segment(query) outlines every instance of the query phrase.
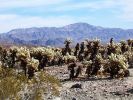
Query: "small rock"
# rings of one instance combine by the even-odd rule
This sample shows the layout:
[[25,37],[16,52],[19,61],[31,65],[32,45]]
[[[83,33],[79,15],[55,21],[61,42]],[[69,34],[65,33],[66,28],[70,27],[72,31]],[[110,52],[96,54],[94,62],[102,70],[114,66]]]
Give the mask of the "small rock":
[[78,88],[82,89],[82,85],[78,83],[75,84],[70,87],[73,88]]
[[77,99],[73,97],[72,100],[76,100]]
[[120,92],[116,92],[113,94],[120,96],[118,95],[122,95],[122,93]]

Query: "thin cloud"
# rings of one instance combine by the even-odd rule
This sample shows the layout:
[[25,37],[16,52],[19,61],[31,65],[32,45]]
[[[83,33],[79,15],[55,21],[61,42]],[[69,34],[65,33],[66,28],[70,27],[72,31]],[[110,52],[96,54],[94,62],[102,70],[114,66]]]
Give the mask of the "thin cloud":
[[122,9],[122,13],[119,17],[125,20],[126,21],[133,21],[133,0],[123,0],[121,1]]
[[8,9],[13,8],[17,8],[20,7],[18,8],[23,7],[34,7],[43,6],[47,6],[55,4],[59,4],[67,1],[65,0],[1,0],[0,3],[1,4],[0,8],[6,8],[6,9],[10,8]]
[[[104,22],[106,27],[108,25],[110,28],[110,25],[114,26],[118,23],[132,22],[133,20],[133,8],[132,3],[133,5],[133,0],[94,0],[90,2],[89,0],[81,1],[74,2],[73,0],[0,0],[0,5],[1,3],[0,10],[0,25],[1,27],[0,32],[6,32],[10,30],[15,28],[32,27],[54,26],[62,26],[73,23],[78,22],[85,22],[96,25],[100,25],[102,26]],[[96,11],[92,13],[94,14],[89,14],[88,11],[90,10],[94,10]],[[28,12],[25,15],[18,12],[28,11]],[[110,10],[115,13],[108,14],[110,13],[107,12],[108,10],[110,12]],[[105,18],[102,17],[100,13],[100,10],[102,13],[104,17],[105,15]],[[11,11],[15,9],[9,10],[12,8],[18,9],[15,11]],[[85,13],[79,12],[81,13],[77,12],[80,10],[84,12]],[[112,20],[112,22],[108,23],[106,23],[110,20]],[[38,13],[39,11],[41,12],[41,9],[43,13]],[[117,25],[121,25],[120,28],[123,25],[119,24]],[[105,9],[106,11],[105,13],[104,14]],[[130,24],[130,28],[132,24]],[[21,10],[19,9],[20,7],[21,9]],[[34,10],[32,9],[33,7],[34,9]]]
[[[22,28],[37,27],[42,27],[46,26],[51,27],[55,27],[55,26],[57,27],[62,26],[73,23],[77,22],[78,21],[73,18],[74,17],[67,16],[63,16],[53,17],[55,16],[51,17],[45,17],[31,16],[27,16],[13,15],[0,15],[0,20],[1,32],[6,32],[12,29],[18,28]],[[3,17],[5,16],[5,18]]]
[[63,5],[59,7],[58,7],[54,10],[59,11],[65,11],[72,10],[76,10],[84,8],[93,9],[93,10],[102,9],[114,7],[116,4],[114,0],[109,0],[111,1],[102,0],[104,1],[100,1],[88,2],[83,2],[75,3],[75,2],[71,4]]

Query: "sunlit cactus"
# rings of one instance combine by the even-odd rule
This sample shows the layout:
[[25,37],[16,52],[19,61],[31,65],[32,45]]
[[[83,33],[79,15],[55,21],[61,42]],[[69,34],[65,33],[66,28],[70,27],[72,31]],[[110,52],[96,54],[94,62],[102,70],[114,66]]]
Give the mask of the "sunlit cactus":
[[[117,55],[112,53],[109,57],[109,63],[111,71],[110,70],[111,77],[118,77],[119,73],[121,70],[122,68],[123,72],[124,74],[124,71],[128,70],[129,65],[128,64],[127,60],[124,56],[119,54],[120,55]],[[125,75],[123,74],[124,75],[120,77],[122,77]]]
[[31,58],[28,62],[26,68],[27,66],[27,71],[28,77],[29,79],[33,77],[34,76],[34,72],[38,70],[39,62],[39,61],[33,58]]
[[90,58],[92,60],[94,60],[96,56],[99,52],[100,42],[100,40],[96,38],[96,39],[92,41],[92,50]]
[[118,44],[114,43],[112,46],[112,44],[108,44],[107,49],[107,54],[110,55],[112,53],[116,54],[120,54],[121,52],[121,47],[120,43],[116,43]]
[[107,49],[106,46],[100,45],[99,50],[99,52],[102,56],[102,58],[106,58]]
[[132,39],[128,39],[127,42],[130,47],[133,47],[133,40]]
[[122,53],[123,53],[129,50],[129,46],[127,45],[126,41],[122,41],[120,42],[121,44],[121,49]]
[[[120,77],[120,76],[125,74],[128,73],[128,66],[131,67],[133,66],[133,49],[132,44],[133,46],[133,40],[131,39],[130,39],[126,41],[122,41],[118,43],[114,43],[113,38],[110,39],[109,44],[105,45],[100,44],[100,40],[96,38],[97,39],[90,40],[86,40],[80,44],[78,42],[75,47],[76,48],[71,48],[70,45],[72,41],[70,40],[72,39],[66,39],[65,44],[65,48],[57,48],[48,46],[46,47],[21,47],[13,46],[8,49],[6,48],[0,47],[0,58],[1,66],[4,68],[9,68],[7,67],[13,68],[22,69],[27,77],[27,74],[29,77],[34,76],[35,75],[33,75],[35,71],[45,70],[45,67],[53,66],[57,65],[60,66],[64,64],[69,64],[74,62],[78,63],[78,62],[82,63],[83,61],[84,65],[85,67],[86,65],[88,71],[86,71],[88,76],[97,76],[98,71],[100,71],[103,67],[103,70],[110,74],[111,77]],[[90,64],[85,64],[84,61],[88,62]],[[32,75],[30,76],[29,75],[32,73]]]
[[92,61],[91,60],[89,61],[83,61],[84,68],[85,66],[86,68],[86,72],[85,72],[87,75],[87,77],[90,77],[92,72]]
[[100,70],[100,69],[102,65],[103,59],[101,55],[102,54],[97,54],[94,60],[93,59],[92,67],[92,71],[91,75],[97,75],[99,70]]
[[26,47],[22,47],[18,49],[17,52],[16,57],[17,55],[18,59],[21,59],[30,58],[30,53],[29,49],[26,48]]
[[31,66],[36,70],[38,70],[39,61],[37,59],[31,58],[28,62],[27,66]]
[[133,52],[128,51],[124,53],[124,55],[126,58],[128,62],[130,68],[133,68]]
[[75,56],[69,55],[67,52],[66,56],[63,57],[63,58],[65,62],[66,63],[70,63],[77,60],[77,58]]
[[19,48],[15,46],[11,46],[13,47],[10,47],[8,56],[9,62],[9,67],[14,67],[15,63],[17,59],[17,53],[19,49]]

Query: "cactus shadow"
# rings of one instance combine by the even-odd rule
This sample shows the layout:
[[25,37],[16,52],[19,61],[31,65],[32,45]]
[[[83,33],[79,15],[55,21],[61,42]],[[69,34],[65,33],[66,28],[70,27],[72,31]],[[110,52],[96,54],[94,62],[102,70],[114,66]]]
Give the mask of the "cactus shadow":
[[109,80],[113,79],[109,77],[105,78],[97,78],[91,77],[89,78],[80,77],[76,78],[72,79],[73,80],[67,79],[61,80],[61,82],[70,81],[92,81],[105,80]]
[[130,89],[125,92],[129,93],[133,94],[133,89]]

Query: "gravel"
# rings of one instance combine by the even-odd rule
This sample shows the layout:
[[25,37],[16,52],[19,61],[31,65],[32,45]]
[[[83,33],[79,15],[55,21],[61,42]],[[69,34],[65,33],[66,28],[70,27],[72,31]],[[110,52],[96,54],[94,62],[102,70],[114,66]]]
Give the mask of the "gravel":
[[[51,74],[52,75],[56,76],[57,78],[61,80],[62,88],[61,86],[60,95],[61,96],[50,99],[52,100],[133,100],[133,69],[130,69],[131,76],[123,79],[122,80],[118,79],[113,79],[105,78],[101,79],[97,78],[93,78],[93,77],[89,79],[77,79],[69,81],[67,80],[69,76],[67,69],[67,66],[64,66],[60,67],[52,67],[46,68],[47,72]],[[82,88],[71,88],[71,87],[76,84],[80,84]]]

